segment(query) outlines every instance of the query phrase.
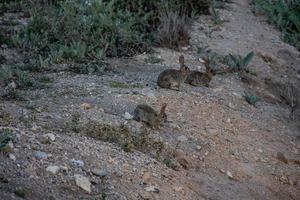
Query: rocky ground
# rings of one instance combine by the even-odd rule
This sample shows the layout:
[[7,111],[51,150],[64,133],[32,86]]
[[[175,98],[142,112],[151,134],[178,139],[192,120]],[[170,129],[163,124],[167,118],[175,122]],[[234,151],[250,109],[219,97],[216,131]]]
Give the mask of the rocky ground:
[[[149,55],[139,55],[133,58],[109,60],[110,69],[101,76],[77,74],[63,70],[44,73],[51,81],[46,88],[20,91],[20,95],[27,100],[0,100],[0,131],[10,134],[13,139],[9,144],[9,153],[0,153],[0,199],[131,199],[191,200],[210,199],[288,199],[295,200],[300,194],[300,168],[299,164],[300,132],[298,116],[291,120],[289,107],[281,103],[278,96],[264,83],[264,79],[279,80],[289,80],[299,87],[300,54],[295,48],[281,41],[279,32],[266,23],[263,16],[254,15],[247,0],[235,0],[220,11],[221,18],[229,21],[216,26],[209,16],[202,16],[194,22],[190,46],[183,48],[181,52],[176,52],[166,49],[157,49],[153,55],[163,60],[155,65],[144,61]],[[252,50],[256,53],[254,59],[250,64],[250,70],[254,72],[250,83],[243,82],[238,74],[215,75],[209,88],[183,85],[180,92],[158,88],[156,84],[156,78],[161,71],[169,67],[178,68],[178,55],[184,54],[188,66],[192,69],[205,69],[198,59],[197,48],[206,46],[220,54],[234,53],[244,55]],[[168,121],[160,130],[152,130],[131,119],[131,114],[138,103],[147,103],[158,110],[163,102],[167,102]],[[249,105],[242,96],[243,92],[250,89],[255,92],[262,98],[255,106]],[[17,57],[13,49],[2,48],[0,52],[9,60]],[[65,69],[60,65],[52,68]],[[42,74],[33,74],[38,77]]]

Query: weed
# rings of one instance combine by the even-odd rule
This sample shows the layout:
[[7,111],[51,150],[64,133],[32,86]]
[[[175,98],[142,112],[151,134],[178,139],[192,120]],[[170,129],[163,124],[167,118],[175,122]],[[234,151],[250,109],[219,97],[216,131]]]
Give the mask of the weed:
[[226,20],[222,20],[218,11],[213,7],[209,10],[212,10],[210,11],[213,22],[215,25],[220,25],[228,21]]
[[16,88],[24,88],[28,87],[33,86],[34,83],[33,82],[29,77],[27,73],[13,66],[4,66],[4,65],[0,67],[0,85],[2,85],[6,86],[13,82],[16,84]]
[[180,16],[178,12],[166,11],[167,12],[163,12],[160,16],[160,24],[158,28],[158,38],[160,45],[173,49],[176,49],[181,46],[185,46],[188,44],[190,36],[188,31],[190,27],[190,19],[186,16]]
[[243,96],[246,101],[251,105],[255,105],[256,103],[257,102],[261,99],[260,98],[254,94],[253,94],[249,92],[244,92]]
[[234,55],[230,54],[225,56],[223,62],[225,64],[229,67],[229,71],[231,72],[244,71],[249,72],[248,66],[251,61],[252,60],[254,56],[254,52],[250,52],[244,57],[243,57],[240,55]]

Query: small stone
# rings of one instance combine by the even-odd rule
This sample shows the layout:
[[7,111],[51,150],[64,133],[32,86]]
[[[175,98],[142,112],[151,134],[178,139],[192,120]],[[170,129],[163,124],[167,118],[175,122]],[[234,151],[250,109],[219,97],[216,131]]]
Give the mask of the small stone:
[[126,120],[130,120],[134,118],[133,117],[130,113],[126,112],[125,111],[124,117]]
[[179,186],[175,186],[173,187],[175,191],[181,193],[183,195],[185,195],[186,194],[183,187]]
[[60,168],[61,167],[55,166],[49,166],[46,168],[46,172],[47,171],[53,174],[57,174],[59,172]]
[[34,157],[40,160],[42,159],[46,159],[48,156],[48,154],[44,152],[40,151],[35,151],[33,155],[34,155]]
[[208,128],[207,131],[209,134],[213,135],[217,134],[218,130],[216,129]]
[[230,102],[229,101],[228,107],[234,109],[236,107]]
[[150,187],[146,187],[145,189],[147,192],[151,192],[158,193],[161,191],[159,189],[153,186],[148,186]]
[[83,167],[84,166],[84,162],[82,160],[78,160],[72,159],[71,162],[73,166],[79,167]]
[[10,153],[9,156],[10,159],[14,161],[16,161],[16,159],[15,155]]
[[40,142],[44,144],[48,144],[54,141],[55,141],[55,135],[51,133],[47,134],[46,134],[42,136]]
[[262,149],[258,149],[259,154],[260,153],[263,153],[263,150]]
[[150,92],[146,93],[146,96],[152,99],[156,99],[156,97],[154,93],[153,92]]
[[80,106],[81,108],[86,110],[91,108],[91,105],[88,103],[82,103]]
[[202,148],[200,145],[197,145],[196,148],[199,152]]
[[151,177],[150,173],[146,172],[143,176],[142,179],[143,177],[143,182],[145,183],[149,182],[149,181]]
[[92,169],[91,172],[95,175],[100,177],[104,177],[108,175],[108,172],[105,170],[103,170],[96,168]]
[[181,142],[184,142],[188,140],[188,138],[186,136],[182,135],[178,137],[177,136],[177,140]]
[[75,179],[76,185],[80,187],[82,189],[89,193],[91,193],[91,182],[90,184],[89,178],[83,176],[78,174],[76,174],[74,175]]
[[226,171],[226,175],[231,179],[233,179],[233,176],[231,172],[230,171]]
[[288,164],[288,160],[282,152],[277,152],[277,159],[282,162],[286,164]]
[[174,155],[177,161],[184,169],[188,169],[189,167],[189,163],[186,157],[184,152],[182,150],[178,149],[179,150],[176,150]]

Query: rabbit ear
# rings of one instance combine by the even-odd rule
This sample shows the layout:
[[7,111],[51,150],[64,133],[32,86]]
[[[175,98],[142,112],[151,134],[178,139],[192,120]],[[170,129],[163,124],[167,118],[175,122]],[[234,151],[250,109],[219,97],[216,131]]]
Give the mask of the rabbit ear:
[[163,103],[162,108],[161,106],[160,114],[166,113],[165,112],[165,110],[167,106],[167,103]]
[[181,66],[184,66],[184,57],[185,56],[181,55],[179,57],[179,62]]

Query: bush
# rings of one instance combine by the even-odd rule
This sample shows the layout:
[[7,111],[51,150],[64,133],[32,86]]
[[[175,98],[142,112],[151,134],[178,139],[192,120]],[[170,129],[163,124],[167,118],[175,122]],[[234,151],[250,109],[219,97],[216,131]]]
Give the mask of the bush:
[[284,35],[283,37],[284,41],[289,43],[293,45],[300,50],[300,1],[298,0],[271,0],[267,1],[263,0],[253,0],[253,2],[256,8],[264,13],[268,18],[268,22],[269,22],[275,25],[278,29],[282,31]]
[[[31,51],[37,60],[41,57],[44,62],[60,62],[67,60],[73,60],[77,62],[82,62],[88,59],[89,60],[101,61],[104,57],[129,56],[150,50],[151,45],[159,43],[168,46],[178,46],[180,42],[175,42],[172,40],[188,40],[187,19],[197,13],[207,13],[210,4],[210,0],[171,0],[166,1],[156,0],[151,1],[145,0],[83,0],[55,1],[55,3],[48,4],[35,0],[26,3],[30,9],[30,19],[27,25],[14,37],[12,41],[15,46]],[[175,30],[169,27],[172,25],[176,26]],[[157,27],[159,30],[159,36],[157,39]],[[171,13],[166,15],[166,10]],[[170,37],[175,38],[170,41]]]

